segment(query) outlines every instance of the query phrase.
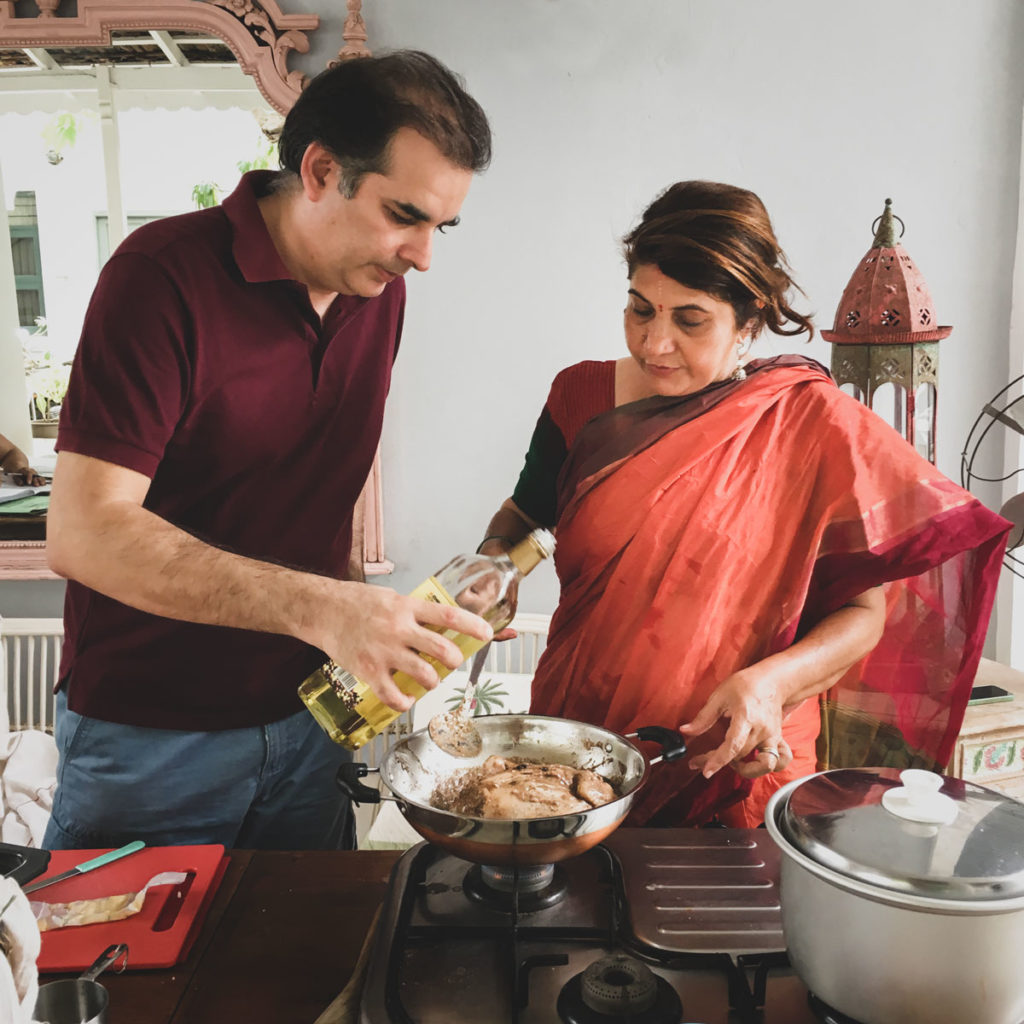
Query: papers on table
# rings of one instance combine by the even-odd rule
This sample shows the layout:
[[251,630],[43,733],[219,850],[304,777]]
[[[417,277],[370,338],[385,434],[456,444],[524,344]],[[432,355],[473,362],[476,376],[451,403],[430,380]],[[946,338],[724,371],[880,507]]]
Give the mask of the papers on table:
[[0,504],[24,498],[42,495],[48,495],[50,491],[49,485],[41,487],[20,486],[0,483]]
[[0,519],[15,516],[37,516],[44,515],[48,510],[50,490],[49,486],[37,487],[10,485],[0,484]]

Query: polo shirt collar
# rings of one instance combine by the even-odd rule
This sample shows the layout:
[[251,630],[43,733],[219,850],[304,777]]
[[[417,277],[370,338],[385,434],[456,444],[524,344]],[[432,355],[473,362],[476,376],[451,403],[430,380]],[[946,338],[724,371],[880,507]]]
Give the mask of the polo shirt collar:
[[267,193],[274,171],[258,170],[245,173],[234,191],[222,202],[221,206],[231,226],[233,238],[232,243],[233,256],[245,280],[250,283],[256,283],[279,280],[293,280],[274,244],[259,208],[257,200]]

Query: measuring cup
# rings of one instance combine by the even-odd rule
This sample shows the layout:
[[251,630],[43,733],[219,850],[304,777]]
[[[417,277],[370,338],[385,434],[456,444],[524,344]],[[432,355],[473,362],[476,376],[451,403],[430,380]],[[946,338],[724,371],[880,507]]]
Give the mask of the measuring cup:
[[101,972],[115,963],[123,956],[127,965],[128,945],[123,944],[111,944],[79,978],[61,980],[44,984],[40,987],[32,1020],[41,1024],[107,1024],[106,1010],[109,1000],[109,994],[105,987],[95,980]]

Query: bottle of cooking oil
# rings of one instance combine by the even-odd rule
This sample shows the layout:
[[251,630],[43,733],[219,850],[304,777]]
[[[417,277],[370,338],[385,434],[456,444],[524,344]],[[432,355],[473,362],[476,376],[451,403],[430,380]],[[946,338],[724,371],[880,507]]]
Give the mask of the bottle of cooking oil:
[[[485,619],[496,633],[508,625],[513,616],[519,581],[554,551],[554,537],[545,529],[536,529],[504,555],[492,556],[478,554],[457,556],[416,588],[410,596],[466,609]],[[358,749],[384,729],[402,713],[384,704],[367,685],[332,661],[328,661],[301,684],[297,692],[318,722],[334,741],[350,749]],[[457,645],[467,658],[483,646],[484,641],[450,630],[437,630]],[[392,679],[404,693],[418,699],[427,691],[403,672],[395,672]],[[451,670],[434,658],[421,653],[443,679]]]

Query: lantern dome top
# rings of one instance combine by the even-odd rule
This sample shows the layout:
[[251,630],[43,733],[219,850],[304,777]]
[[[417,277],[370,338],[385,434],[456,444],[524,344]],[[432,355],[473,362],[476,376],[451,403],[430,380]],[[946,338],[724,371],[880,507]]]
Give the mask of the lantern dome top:
[[833,329],[820,331],[824,339],[835,344],[910,344],[937,340],[947,337],[953,329],[949,326],[937,326],[930,290],[915,264],[896,237],[894,221],[899,220],[892,212],[892,200],[887,198],[872,245],[854,271],[837,308]]

